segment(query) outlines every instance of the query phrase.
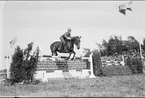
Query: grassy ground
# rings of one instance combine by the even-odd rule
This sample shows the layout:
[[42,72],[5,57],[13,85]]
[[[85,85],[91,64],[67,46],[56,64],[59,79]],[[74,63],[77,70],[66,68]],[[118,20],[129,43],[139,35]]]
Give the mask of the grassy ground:
[[139,74],[141,75],[115,76],[105,77],[101,77],[93,79],[70,79],[66,80],[62,79],[56,80],[50,80],[46,83],[41,83],[37,85],[22,85],[16,84],[12,86],[7,86],[1,85],[0,88],[0,96],[38,96],[58,97],[97,97],[101,96],[106,97],[114,97],[118,96],[125,97],[131,96],[129,97],[140,96],[145,96],[145,74]]

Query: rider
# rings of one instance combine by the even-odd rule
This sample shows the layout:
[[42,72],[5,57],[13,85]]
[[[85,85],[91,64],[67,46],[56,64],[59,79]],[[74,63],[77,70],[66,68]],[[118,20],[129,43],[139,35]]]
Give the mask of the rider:
[[[69,27],[67,30],[67,32],[66,32],[62,35],[60,36],[61,44],[60,46],[63,46],[61,45],[64,44],[66,39],[71,39],[71,29]],[[60,48],[61,48],[62,47],[60,47]]]

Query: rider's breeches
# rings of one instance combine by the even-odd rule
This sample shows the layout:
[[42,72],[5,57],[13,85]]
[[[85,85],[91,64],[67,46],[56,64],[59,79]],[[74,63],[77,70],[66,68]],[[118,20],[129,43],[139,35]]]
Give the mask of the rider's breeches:
[[64,38],[60,37],[61,42],[64,42]]

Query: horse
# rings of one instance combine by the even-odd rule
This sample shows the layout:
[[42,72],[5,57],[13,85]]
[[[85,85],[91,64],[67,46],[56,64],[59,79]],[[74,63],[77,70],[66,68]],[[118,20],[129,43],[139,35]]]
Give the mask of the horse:
[[76,54],[76,52],[74,50],[74,45],[76,45],[78,50],[79,48],[80,50],[80,44],[81,40],[80,42],[81,37],[77,36],[75,36],[70,39],[66,39],[64,43],[63,44],[62,46],[60,41],[56,41],[51,44],[50,47],[52,55],[53,56],[58,56],[57,52],[62,53],[69,53],[69,57],[66,59],[70,59],[71,54],[74,54],[71,60],[73,60]]

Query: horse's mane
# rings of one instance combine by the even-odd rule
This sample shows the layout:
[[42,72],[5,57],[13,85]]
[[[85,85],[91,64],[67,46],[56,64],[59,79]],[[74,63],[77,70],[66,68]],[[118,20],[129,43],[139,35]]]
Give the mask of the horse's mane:
[[70,39],[73,41],[77,39],[76,38],[80,37],[78,36],[74,36]]

